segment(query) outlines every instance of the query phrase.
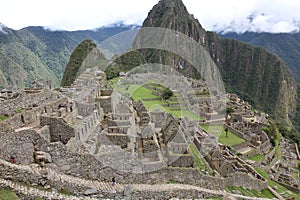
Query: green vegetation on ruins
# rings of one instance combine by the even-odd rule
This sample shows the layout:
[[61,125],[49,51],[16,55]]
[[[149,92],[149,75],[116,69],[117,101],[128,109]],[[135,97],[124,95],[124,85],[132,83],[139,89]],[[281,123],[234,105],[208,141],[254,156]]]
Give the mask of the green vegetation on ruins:
[[203,163],[202,163],[196,148],[194,145],[195,144],[191,144],[189,147],[189,150],[192,154],[194,158],[195,165],[197,166],[200,171],[205,169],[205,167]]
[[300,196],[295,193],[291,191],[279,184],[269,178],[268,175],[263,169],[259,168],[256,167],[255,170],[262,176],[266,179],[271,187],[275,187],[275,185],[278,189],[277,188],[277,193],[278,193],[285,198],[295,198],[296,200],[300,200]]
[[5,120],[9,118],[8,116],[0,116],[0,122]]
[[238,191],[244,196],[254,197],[267,198],[275,198],[273,194],[269,191],[271,190],[265,189],[263,190],[259,192],[260,191],[246,189],[242,187],[238,187],[232,186],[231,187],[227,187],[226,190],[233,193],[237,191]]
[[0,188],[0,200],[19,200],[18,196],[15,194],[15,192],[10,189],[4,188]]
[[262,161],[264,158],[264,156],[259,154],[257,154],[255,155],[251,156],[247,159],[257,162]]
[[209,165],[203,157],[199,155],[199,153],[196,146],[192,143],[193,144],[190,144],[188,149],[191,154],[193,155],[195,164],[200,171],[206,171],[209,173],[207,174],[213,175],[214,173],[210,166]]
[[[179,100],[179,96],[175,94],[169,89],[163,86],[157,86],[151,89],[149,89],[150,87],[141,86],[135,85],[130,85],[127,89],[126,91],[122,91],[130,94],[132,99],[136,102],[141,101],[149,111],[164,111],[171,114],[175,117],[178,118],[182,118],[187,117],[192,120],[203,120],[203,118],[185,108],[184,103]],[[171,109],[171,105],[173,104],[172,108]]]
[[[227,146],[232,146],[246,141],[242,138],[234,134],[230,131],[228,129],[228,134],[226,137],[226,132],[224,128],[220,125],[200,125],[200,127],[211,134],[216,136],[217,138],[218,136],[218,141],[223,144]],[[220,135],[220,131],[221,129],[221,133]]]

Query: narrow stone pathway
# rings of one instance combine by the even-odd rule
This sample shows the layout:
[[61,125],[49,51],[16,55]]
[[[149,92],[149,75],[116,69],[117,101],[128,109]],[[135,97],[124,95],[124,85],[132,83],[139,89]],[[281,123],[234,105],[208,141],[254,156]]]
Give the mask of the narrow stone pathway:
[[200,192],[202,192],[223,196],[227,193],[226,192],[221,190],[211,190],[191,185],[179,184],[157,184],[153,185],[147,184],[130,184],[130,186],[132,190],[143,191],[143,190],[150,191],[160,192],[161,191],[165,191],[177,189],[186,190],[196,190]]
[[[53,180],[68,184],[69,185],[73,185],[79,188],[92,188],[101,193],[111,193],[109,194],[117,193],[122,194],[126,193],[125,188],[129,188],[130,191],[151,191],[158,194],[161,192],[176,190],[191,190],[198,191],[201,193],[213,194],[217,196],[225,197],[229,197],[232,199],[259,200],[265,198],[258,198],[242,196],[229,193],[224,190],[211,190],[191,185],[177,184],[157,184],[153,185],[147,184],[118,184],[120,183],[113,184],[109,182],[102,182],[94,180],[89,180],[58,173],[51,169],[47,169],[48,173],[48,180]],[[46,191],[36,188],[29,186],[24,186],[15,182],[1,178],[0,179],[0,187],[6,187],[10,188],[16,192],[24,195],[30,197],[41,197],[47,199],[53,199],[78,200],[76,199],[85,200],[95,200],[100,198],[70,196],[59,193],[55,191]],[[15,165],[0,159],[0,164],[13,169],[29,174],[35,175],[39,175],[38,167],[37,169],[22,165]],[[276,197],[280,199],[284,199],[282,198]]]
[[28,198],[33,198],[38,197],[47,199],[52,200],[97,200],[96,198],[84,197],[80,197],[72,196],[61,194],[57,192],[53,191],[46,191],[31,187],[27,187],[16,183],[11,181],[0,178],[0,188],[2,187],[6,187],[11,189],[17,193],[21,194],[27,197]]

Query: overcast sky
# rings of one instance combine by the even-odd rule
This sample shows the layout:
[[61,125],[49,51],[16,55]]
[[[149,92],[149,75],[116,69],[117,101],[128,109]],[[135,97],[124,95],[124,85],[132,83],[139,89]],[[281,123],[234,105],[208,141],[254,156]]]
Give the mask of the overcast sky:
[[[146,17],[151,8],[159,1],[157,0],[61,0],[0,0],[1,9],[0,14],[0,22],[9,27],[15,29],[19,29],[28,26],[43,26],[57,30],[77,30],[92,29],[103,26],[122,21],[126,24],[141,24]],[[254,31],[275,32],[288,32],[299,31],[300,23],[300,0],[183,0],[189,12],[195,16],[206,30],[218,31],[223,30],[241,32],[248,30]]]

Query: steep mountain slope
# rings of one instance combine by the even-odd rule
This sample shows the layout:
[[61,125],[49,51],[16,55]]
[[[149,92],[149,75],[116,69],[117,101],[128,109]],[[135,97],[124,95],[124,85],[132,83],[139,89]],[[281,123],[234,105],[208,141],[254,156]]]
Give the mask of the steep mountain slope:
[[[287,113],[294,112],[296,104],[296,83],[282,61],[276,56],[261,48],[251,46],[238,41],[226,39],[222,39],[216,34],[212,32],[207,32],[203,29],[198,21],[193,16],[189,14],[186,8],[181,0],[161,0],[149,13],[142,27],[156,27],[169,28],[187,35],[200,43],[211,55],[218,67],[224,80],[227,91],[239,94],[244,99],[252,103],[255,107],[274,115],[279,118],[287,120]],[[149,58],[151,58],[150,62],[158,62],[162,61],[170,66],[174,65],[172,59],[174,55],[166,54],[165,52],[154,50],[150,53],[143,50],[139,52],[144,55],[145,60],[149,62]]]
[[[32,41],[31,44],[35,46],[36,50],[46,48],[42,45],[41,45],[37,38],[25,31],[19,32],[6,28],[5,34],[0,32],[0,87],[6,85],[13,83],[19,86],[29,85],[31,81],[28,80],[34,80],[34,77],[38,77],[46,79],[53,79],[55,82],[55,74],[43,63],[39,57],[39,55],[29,49],[28,46],[31,43],[28,41]],[[20,38],[23,37],[23,39]]]
[[[92,40],[86,39],[88,40],[85,40],[77,46],[71,55],[68,63],[64,72],[63,78],[61,84],[61,86],[70,86],[75,80],[83,69],[80,68],[85,68],[97,65],[97,61],[105,60],[105,56],[101,53],[97,47],[97,46]],[[88,58],[92,56],[92,58]]]
[[0,39],[0,89],[8,85],[14,84],[19,87],[23,87],[30,86],[33,81],[37,79],[51,79],[54,85],[57,86],[61,83],[63,73],[71,54],[76,46],[84,40],[88,38],[92,39],[97,44],[101,43],[104,39],[121,32],[132,29],[135,26],[130,26],[118,25],[110,27],[104,27],[96,30],[78,31],[74,31],[70,32],[66,31],[54,31],[46,30],[42,27],[28,27],[17,31],[8,28],[1,24]]
[[300,82],[300,33],[280,33],[276,34],[266,33],[262,33],[246,32],[242,34],[232,33],[227,33],[225,34],[219,33],[220,36],[224,38],[230,38],[239,40],[253,45],[262,47],[275,54],[279,56],[286,64],[292,74],[297,81]]

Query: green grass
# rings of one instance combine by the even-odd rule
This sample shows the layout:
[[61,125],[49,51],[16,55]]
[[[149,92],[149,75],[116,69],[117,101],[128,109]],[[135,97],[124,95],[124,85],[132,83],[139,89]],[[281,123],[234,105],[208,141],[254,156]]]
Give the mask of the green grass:
[[255,155],[254,155],[248,158],[250,160],[257,162],[261,161],[265,158],[263,157],[265,156],[257,154]]
[[284,187],[268,178],[268,174],[262,169],[258,168],[255,168],[256,171],[266,179],[271,187],[277,186],[278,188],[279,189],[275,192],[277,192],[281,195],[286,198],[290,198],[295,197],[296,200],[300,200],[300,196]]
[[176,118],[182,118],[187,117],[191,120],[201,120],[205,119],[188,110],[171,110],[170,107],[166,106],[162,106],[162,104],[166,104],[163,101],[159,100],[154,100],[152,101],[143,101],[143,103],[148,110],[151,111],[155,111],[159,110],[160,111],[164,111],[171,114],[172,115]]
[[152,90],[149,89],[141,86],[142,87],[135,88],[134,92],[133,92],[131,97],[132,97],[133,100],[137,102],[138,101],[141,99],[146,98],[157,98],[157,96],[153,94],[152,95]]
[[9,118],[8,116],[0,116],[0,122],[5,120]]
[[169,180],[169,184],[176,184],[176,181],[172,180]]
[[197,150],[194,144],[192,144],[189,146],[189,150],[192,154],[194,158],[194,161],[196,165],[199,169],[201,172],[201,170],[205,170],[205,167],[202,163],[199,157],[198,151]]
[[212,126],[204,125],[200,125],[201,129],[202,128],[211,134],[216,136],[217,138],[218,136],[218,141],[223,144],[227,146],[232,146],[246,141],[242,138],[234,134],[230,131],[228,131],[228,137],[226,137],[226,133],[224,128],[220,125],[210,125]]
[[261,191],[252,190],[246,189],[242,187],[231,186],[231,187],[226,188],[227,191],[231,191],[236,190],[240,191],[242,195],[252,197],[271,198],[274,198],[274,195],[267,189],[265,189]]
[[110,79],[108,82],[108,83],[112,88],[116,88],[115,87],[119,81],[121,79],[118,77],[116,78]]
[[20,113],[22,113],[24,110],[21,108],[17,109],[16,108],[15,112]]
[[[187,117],[191,120],[202,120],[205,119],[188,110],[171,110],[171,108],[167,106],[162,106],[163,104],[174,103],[178,103],[178,101],[171,101],[173,102],[158,100],[153,100],[151,101],[142,101],[146,108],[150,111],[155,111],[159,110],[160,111],[164,111],[171,114],[172,115],[177,118],[182,118]],[[136,102],[142,99],[151,98],[155,98],[159,97],[153,94],[152,95],[152,90],[144,87],[142,86],[135,85],[131,85],[127,90],[128,91],[122,91],[125,89],[121,88],[120,87],[121,92],[125,92],[130,94],[133,100]]]
[[74,194],[66,190],[62,189],[63,190],[58,190],[58,193],[68,196],[70,196]]
[[188,110],[171,110],[170,107],[165,106],[164,108],[166,111],[166,112],[171,114],[175,117],[178,118],[182,118],[187,117],[191,120],[201,120],[205,119]]
[[189,152],[193,155],[195,164],[201,172],[202,171],[207,171],[210,175],[214,175],[214,172],[209,165],[205,160],[203,157],[199,156],[198,150],[197,149],[195,145],[193,144],[192,143],[189,147]]
[[[19,199],[16,195],[11,189],[1,188],[0,189],[0,200],[19,200]],[[33,186],[23,182],[18,182],[17,180],[16,184],[29,188],[34,188],[38,189],[42,191],[46,191],[50,192],[52,190],[50,189],[46,189],[42,186],[41,185]],[[69,196],[73,195],[72,193],[66,190],[62,189],[63,190],[58,190],[58,193]],[[34,198],[34,200],[39,200],[44,198]],[[5,198],[6,197],[8,198]]]
[[0,188],[0,200],[19,200],[18,196],[10,189],[2,188]]

